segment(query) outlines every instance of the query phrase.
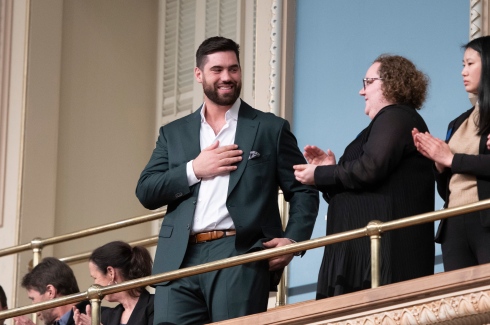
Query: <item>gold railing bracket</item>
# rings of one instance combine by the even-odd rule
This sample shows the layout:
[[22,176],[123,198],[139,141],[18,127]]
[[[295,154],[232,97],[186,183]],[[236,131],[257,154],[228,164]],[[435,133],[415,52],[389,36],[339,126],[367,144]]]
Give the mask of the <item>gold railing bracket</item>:
[[92,284],[87,290],[87,298],[91,300],[93,299],[97,299],[102,300],[104,296],[101,291],[101,290],[103,287],[97,284]]
[[377,220],[371,220],[366,227],[366,236],[380,236],[382,232],[381,227],[383,223],[381,221]]
[[42,239],[40,238],[35,238],[31,241],[30,245],[32,249],[33,253],[33,267],[34,267],[39,264],[42,256],[42,251],[44,244]]
[[102,300],[104,296],[101,291],[102,287],[102,286],[95,284],[93,284],[88,288],[87,293],[87,298],[90,299],[91,305],[91,324],[94,325],[98,325],[100,324],[101,312],[101,300]]

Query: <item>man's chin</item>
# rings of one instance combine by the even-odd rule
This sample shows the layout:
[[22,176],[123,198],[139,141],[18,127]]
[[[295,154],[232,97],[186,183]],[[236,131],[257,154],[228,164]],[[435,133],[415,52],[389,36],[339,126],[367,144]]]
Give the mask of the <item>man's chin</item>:
[[220,96],[219,98],[215,100],[215,103],[221,106],[230,106],[234,104],[238,97],[232,96]]

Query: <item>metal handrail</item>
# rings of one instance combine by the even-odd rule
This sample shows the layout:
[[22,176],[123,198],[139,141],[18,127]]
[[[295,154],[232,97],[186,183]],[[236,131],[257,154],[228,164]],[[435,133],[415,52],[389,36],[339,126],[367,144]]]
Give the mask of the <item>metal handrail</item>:
[[[44,246],[65,242],[73,239],[77,239],[101,233],[126,227],[150,221],[162,218],[166,215],[166,207],[160,211],[150,214],[131,218],[107,224],[65,234],[44,239],[40,238],[34,238],[31,242],[2,249],[0,249],[0,257],[29,250],[41,250]],[[35,256],[34,260],[39,258]],[[35,266],[38,263],[34,263]]]
[[[417,215],[387,222],[372,222],[366,227],[300,242],[284,246],[251,253],[211,262],[195,266],[141,278],[113,285],[102,287],[93,285],[86,291],[27,306],[20,307],[0,312],[0,319],[4,319],[55,307],[78,302],[90,298],[96,306],[100,306],[100,301],[104,295],[137,288],[162,282],[212,271],[282,255],[299,252],[365,236],[378,236],[384,232],[456,216],[462,214],[490,208],[490,199],[466,205]],[[99,308],[92,308],[92,324],[98,324],[100,312]]]
[[[65,263],[69,264],[73,264],[85,261],[87,261],[92,253],[92,251],[88,252],[85,252],[70,256],[59,258],[59,260]],[[132,247],[137,246],[142,246],[147,247],[155,245],[158,241],[158,236],[155,236],[147,238],[127,243]]]

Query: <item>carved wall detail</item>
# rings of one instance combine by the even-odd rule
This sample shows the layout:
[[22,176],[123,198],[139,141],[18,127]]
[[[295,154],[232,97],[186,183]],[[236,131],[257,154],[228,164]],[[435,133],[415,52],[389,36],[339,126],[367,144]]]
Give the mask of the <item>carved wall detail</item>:
[[280,115],[280,107],[281,65],[281,44],[282,32],[281,34],[282,26],[282,1],[273,0],[271,8],[271,32],[270,36],[271,40],[270,53],[271,56],[270,61],[270,76],[269,74],[270,84],[269,90],[270,92],[269,107],[271,112],[277,115]]
[[470,32],[469,38],[472,39],[482,36],[483,36],[483,27],[482,29],[483,23],[483,1],[481,0],[471,0],[470,3],[470,29],[469,34]]
[[485,324],[490,322],[490,291],[487,290],[432,301],[422,304],[369,315],[339,322],[335,322],[317,323],[328,325],[376,325],[380,324],[385,325],[429,324]]

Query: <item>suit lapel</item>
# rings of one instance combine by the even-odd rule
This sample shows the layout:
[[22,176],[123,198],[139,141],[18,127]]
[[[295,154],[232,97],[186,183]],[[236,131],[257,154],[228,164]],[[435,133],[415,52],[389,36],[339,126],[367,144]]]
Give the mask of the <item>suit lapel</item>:
[[198,156],[201,151],[200,144],[200,137],[201,117],[200,113],[202,108],[202,105],[197,111],[186,117],[185,123],[182,124],[183,132],[179,133],[183,151],[185,152],[185,156],[187,161],[194,159]]
[[254,111],[249,105],[242,101],[240,108],[239,113],[235,138],[235,144],[237,144],[239,149],[243,150],[242,161],[238,164],[238,168],[230,174],[230,177],[228,191],[228,197],[233,190],[241,177],[248,162],[248,157],[255,141],[256,134],[259,126],[259,122],[254,120],[257,114]]

